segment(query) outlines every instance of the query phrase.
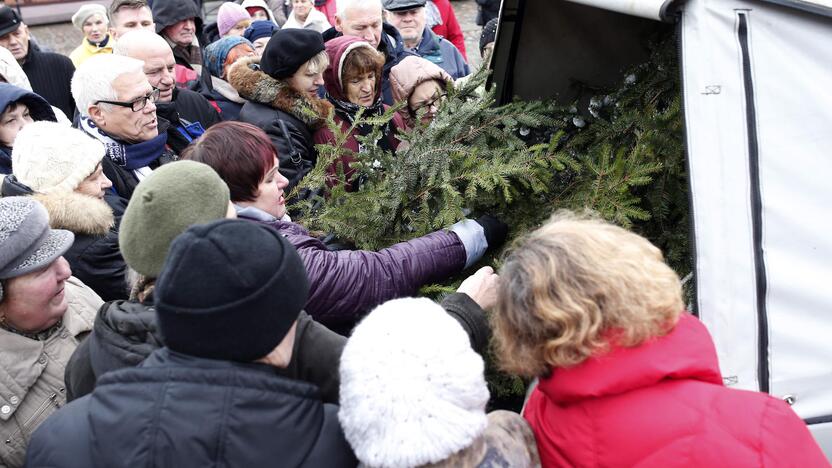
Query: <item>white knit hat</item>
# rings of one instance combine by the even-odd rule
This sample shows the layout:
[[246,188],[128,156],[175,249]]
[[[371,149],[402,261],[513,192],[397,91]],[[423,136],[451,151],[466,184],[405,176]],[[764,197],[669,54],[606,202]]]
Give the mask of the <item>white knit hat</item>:
[[82,181],[93,173],[105,154],[104,145],[81,131],[55,122],[39,121],[28,124],[18,134],[14,142],[12,153],[12,169],[16,179],[36,192],[44,193],[59,192],[69,192],[75,190]]
[[348,441],[361,463],[374,467],[408,467],[438,462],[471,445],[483,432],[488,424],[485,409],[489,394],[485,380],[483,359],[470,347],[469,338],[460,325],[438,305],[427,299],[406,298],[390,301],[376,308],[354,330],[345,347],[340,364],[341,385],[339,419]]
[[87,3],[82,5],[76,13],[72,16],[71,20],[73,24],[77,29],[82,30],[83,26],[87,19],[96,14],[101,15],[104,21],[108,23],[108,18],[107,9],[103,5],[91,3]]

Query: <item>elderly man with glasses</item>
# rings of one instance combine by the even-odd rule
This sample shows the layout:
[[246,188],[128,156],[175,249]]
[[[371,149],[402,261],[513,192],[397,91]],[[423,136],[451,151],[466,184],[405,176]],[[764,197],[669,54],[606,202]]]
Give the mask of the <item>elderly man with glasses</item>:
[[160,93],[159,89],[152,87],[143,71],[143,62],[133,58],[116,55],[91,57],[79,67],[72,80],[71,89],[80,115],[79,128],[104,144],[107,151],[102,164],[105,175],[113,182],[113,190],[122,197],[129,199],[136,185],[154,169],[177,158],[167,144],[167,128],[170,124],[165,120],[157,117],[156,106]]

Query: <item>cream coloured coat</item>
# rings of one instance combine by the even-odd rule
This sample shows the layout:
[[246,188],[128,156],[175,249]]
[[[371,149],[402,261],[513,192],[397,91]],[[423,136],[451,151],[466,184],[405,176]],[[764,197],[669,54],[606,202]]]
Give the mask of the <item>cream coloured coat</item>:
[[66,403],[64,376],[65,368],[80,339],[92,329],[95,315],[103,302],[98,295],[73,276],[64,283],[68,307],[61,326],[47,341],[36,341],[0,328],[0,443],[0,467],[19,467],[24,463],[27,444],[36,428],[50,415]]

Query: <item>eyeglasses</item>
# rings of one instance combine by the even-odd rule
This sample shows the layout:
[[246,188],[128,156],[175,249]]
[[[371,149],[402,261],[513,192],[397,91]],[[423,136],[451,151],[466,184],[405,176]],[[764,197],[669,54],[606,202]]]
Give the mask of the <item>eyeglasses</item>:
[[423,109],[432,108],[437,109],[444,101],[448,93],[444,92],[434,96],[433,99],[424,102],[413,108],[412,112],[414,115],[419,111]]
[[134,112],[138,112],[142,110],[146,107],[148,101],[155,103],[158,101],[160,94],[160,89],[154,87],[151,92],[132,101],[125,102],[102,100],[96,101],[95,104],[104,103],[129,108]]

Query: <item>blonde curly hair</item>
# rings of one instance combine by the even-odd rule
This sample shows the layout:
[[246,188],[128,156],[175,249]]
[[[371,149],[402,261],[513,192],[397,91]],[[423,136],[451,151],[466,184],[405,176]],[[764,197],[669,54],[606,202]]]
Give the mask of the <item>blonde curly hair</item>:
[[628,347],[636,346],[648,339],[666,334],[674,327],[684,307],[679,277],[664,261],[661,251],[644,238],[612,224],[588,216],[562,211],[557,213],[543,226],[522,239],[508,256],[500,274],[501,280],[498,303],[492,318],[498,360],[503,370],[523,376],[544,376],[552,368],[574,366],[592,356],[605,352],[613,339],[616,345]]

